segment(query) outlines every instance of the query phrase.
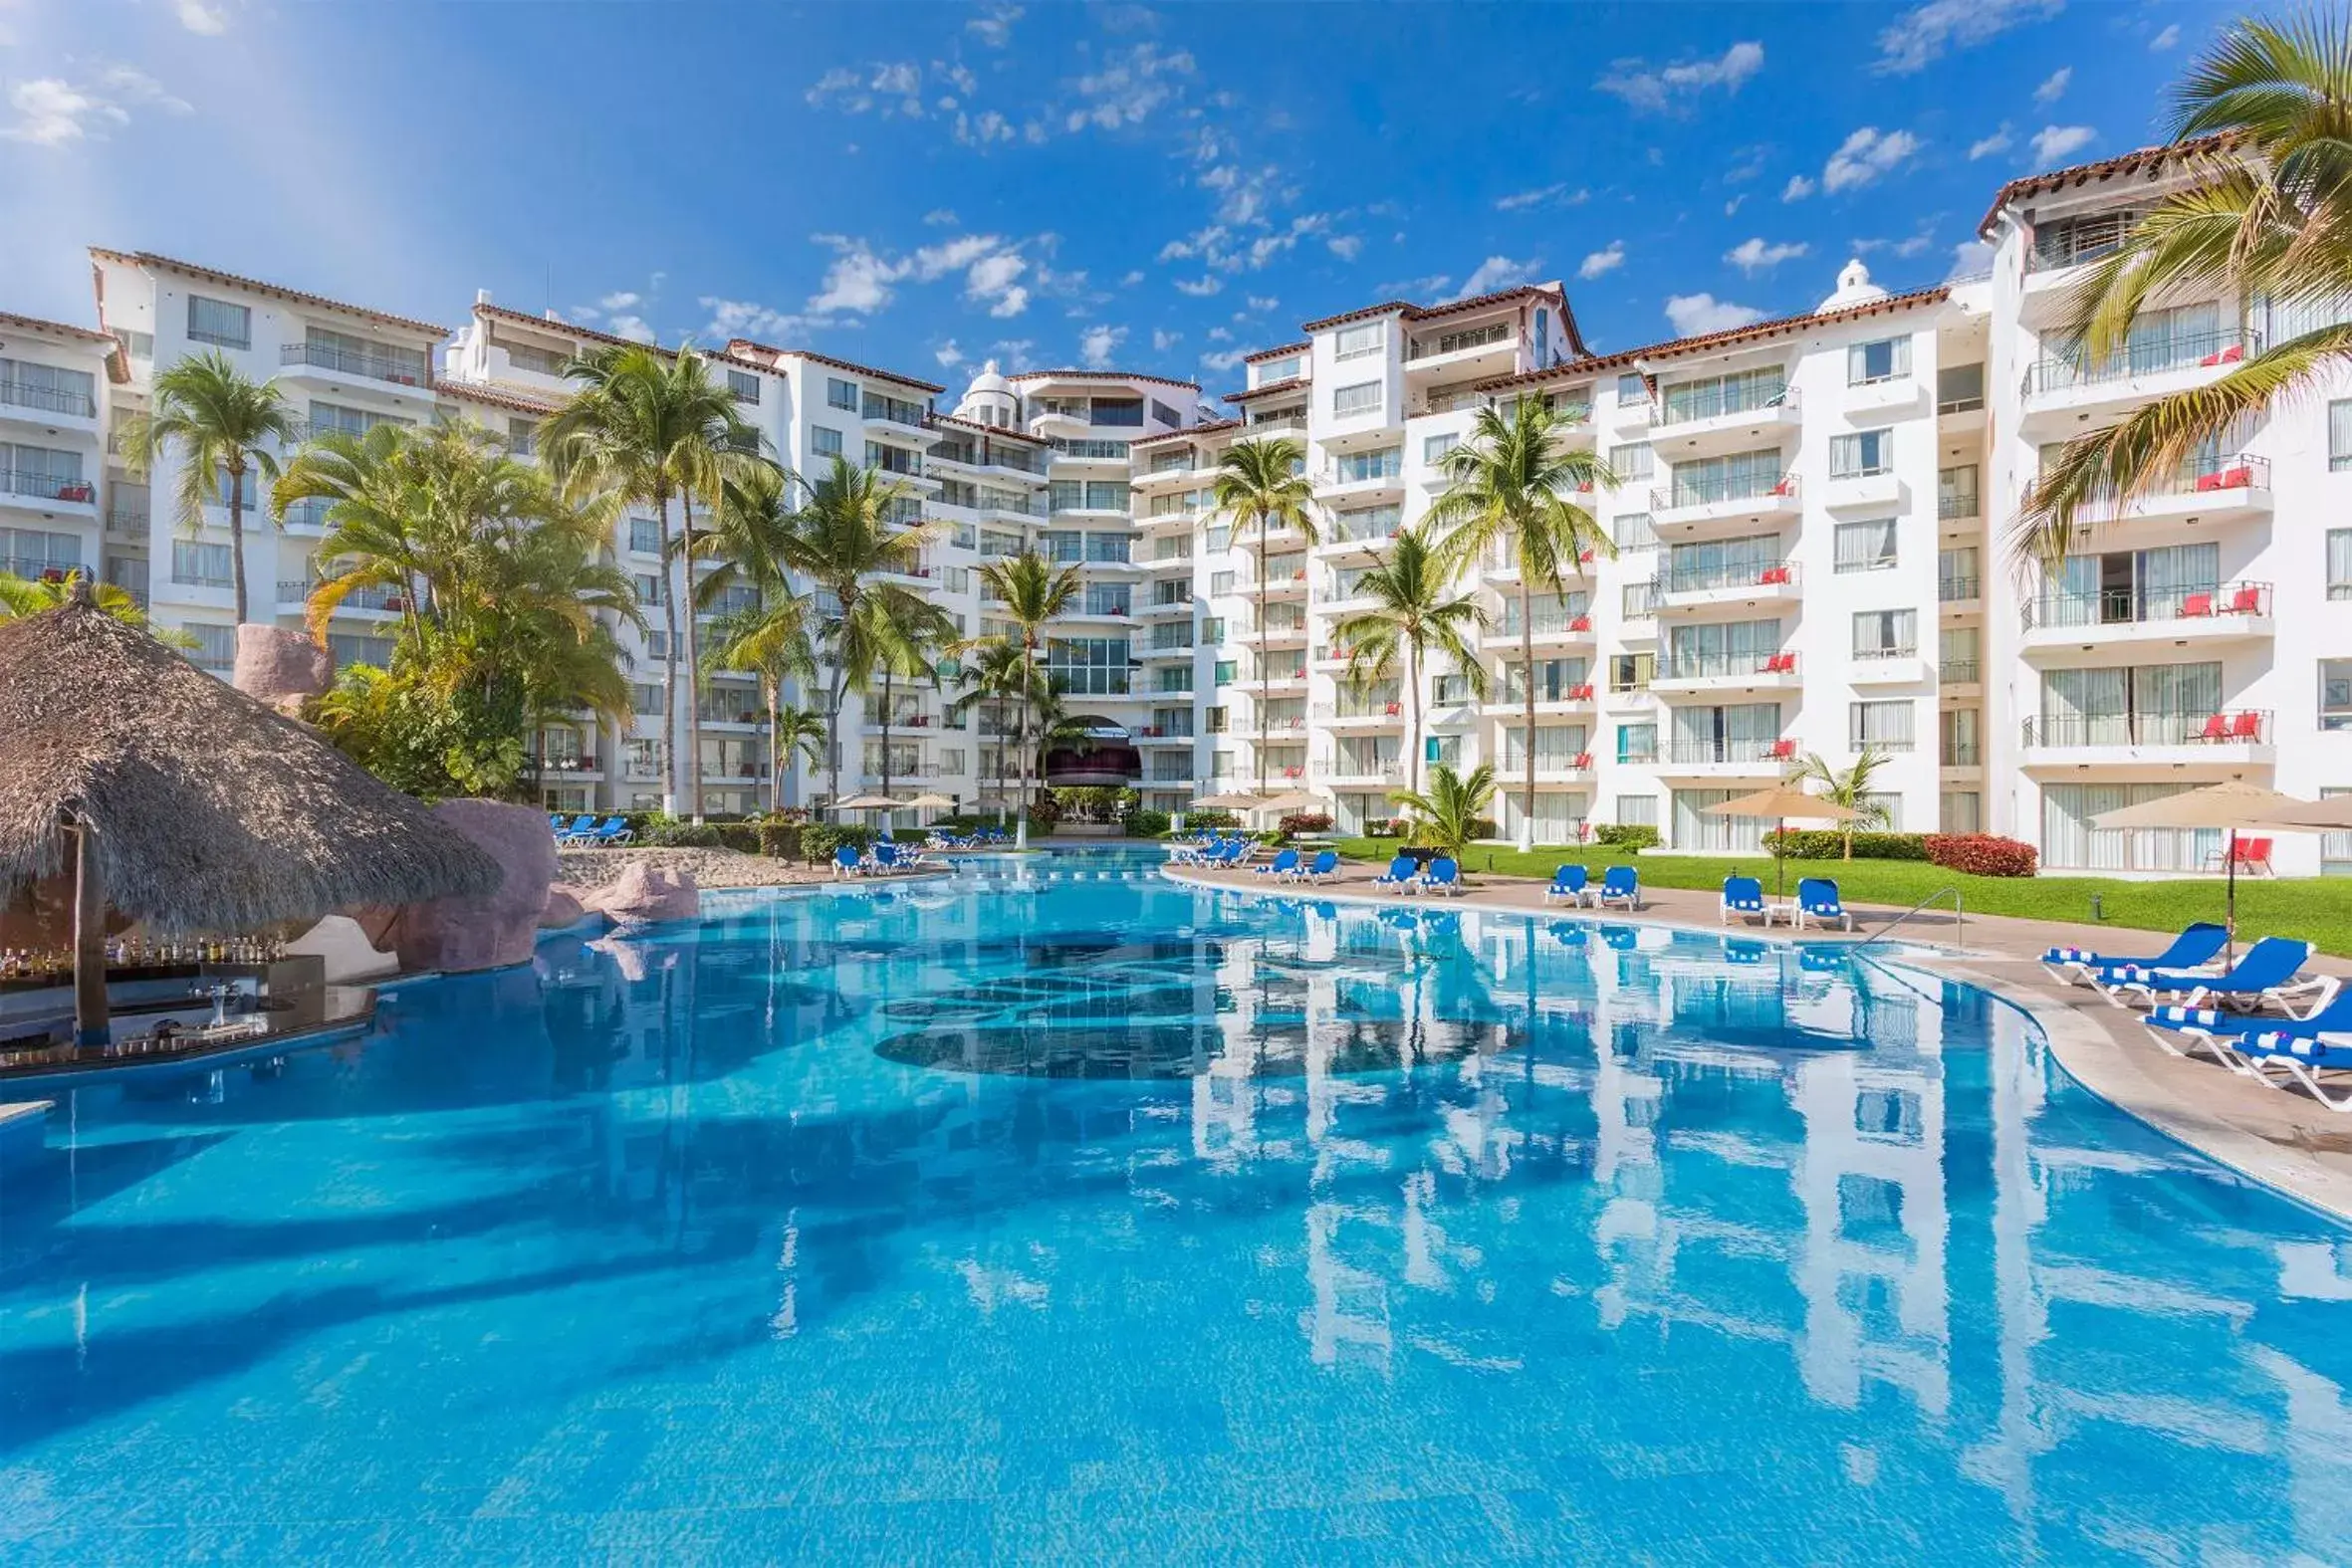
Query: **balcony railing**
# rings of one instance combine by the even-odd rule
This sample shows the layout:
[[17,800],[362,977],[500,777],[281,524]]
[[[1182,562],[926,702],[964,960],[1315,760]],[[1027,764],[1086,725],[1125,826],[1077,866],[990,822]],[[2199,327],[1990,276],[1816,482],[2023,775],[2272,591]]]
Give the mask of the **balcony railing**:
[[1401,782],[1405,776],[1405,766],[1401,761],[1383,760],[1357,760],[1335,758],[1316,764],[1316,771],[1319,776],[1334,779],[1372,780],[1387,783]]
[[143,534],[150,526],[151,514],[149,506],[143,503],[127,502],[118,499],[110,502],[106,519],[106,528],[109,533],[131,534]]
[[1055,454],[1081,459],[1126,460],[1129,456],[1130,442],[1089,438],[1070,439],[1055,438],[1052,444]]
[[1982,590],[1980,577],[1972,574],[1939,575],[1938,584],[1939,602],[1950,603],[1971,601],[1980,598]]
[[1193,739],[1196,731],[1190,722],[1180,724],[1139,726],[1133,733],[1138,739]]
[[2103,384],[2196,367],[2215,367],[2236,363],[2261,347],[2260,335],[2234,330],[2188,335],[2130,348],[2095,365],[2075,356],[2051,356],[2035,361],[2025,373],[2020,391],[2029,396]]
[[[1584,610],[1570,611],[1563,608],[1539,610],[1528,618],[1529,636],[1545,637],[1589,633],[1592,629],[1590,613]],[[1521,635],[1521,621],[1515,601],[1506,611],[1499,634],[1513,638]]]
[[1795,674],[1797,653],[1785,650],[1771,653],[1724,653],[1686,654],[1664,658],[1658,662],[1654,680],[1680,680],[1734,678]]
[[1312,717],[1324,721],[1358,719],[1392,719],[1402,716],[1403,708],[1401,701],[1344,701],[1335,703],[1316,703],[1312,709]]
[[1972,742],[1945,741],[1940,748],[1940,766],[1946,768],[1974,768],[1982,766],[1982,747]]
[[1947,684],[1973,684],[1981,681],[1981,661],[1975,658],[1962,659],[1945,659],[1940,666],[1940,679]]
[[1766,383],[1735,383],[1717,387],[1705,395],[1684,399],[1672,397],[1674,388],[1668,388],[1662,403],[1662,423],[1669,426],[1734,415],[1782,409],[1793,411],[1798,407],[1797,389],[1789,384],[1765,391]]
[[2067,268],[2103,258],[2117,251],[2140,215],[2127,210],[2050,225],[2036,231],[2024,265],[2028,273]]
[[1666,572],[1660,584],[1665,594],[1676,594],[1744,588],[1766,588],[1793,591],[1797,582],[1798,565],[1790,560],[1752,561],[1725,564],[1673,567]]
[[63,477],[45,472],[8,469],[0,471],[0,488],[11,494],[32,498],[86,504],[94,502],[96,497],[95,482],[85,479]]
[[77,560],[62,561],[46,558],[12,557],[0,557],[0,571],[19,578],[57,581],[74,572],[87,572],[89,568]]
[[1796,743],[1792,739],[1719,740],[1675,739],[1665,749],[1668,762],[1683,766],[1729,764],[1780,763],[1794,761],[1797,755]]
[[1973,490],[1965,493],[1940,493],[1938,499],[1938,520],[1946,521],[1972,519],[1981,516],[1981,494]]
[[2191,711],[2098,715],[2034,716],[2023,721],[2023,743],[2027,748],[2076,749],[2140,746],[2264,745],[2271,741],[2273,714],[2266,710],[2228,710],[2214,713]]
[[1858,663],[1916,658],[1918,654],[1917,645],[1903,644],[1860,647],[1853,649],[1851,657]]
[[[1594,767],[1594,755],[1587,751],[1573,754],[1539,753],[1534,757],[1534,769],[1538,779],[1568,777],[1589,773]],[[1523,750],[1514,751],[1507,748],[1497,766],[1499,775],[1506,780],[1524,776],[1528,766],[1528,754]]]
[[1433,357],[1491,344],[1510,341],[1513,336],[1513,329],[1509,323],[1498,323],[1491,326],[1408,340],[1406,358],[1412,360]]
[[1729,476],[1675,480],[1669,488],[1651,491],[1650,502],[1653,513],[1675,509],[1740,502],[1793,500],[1799,496],[1799,477],[1792,472],[1773,478],[1766,476]]
[[[372,586],[353,588],[339,601],[338,610],[367,610],[399,612],[406,606],[406,596],[398,591]],[[315,580],[282,579],[278,581],[276,602],[282,606],[304,606],[321,584]]]
[[429,384],[429,369],[421,363],[344,349],[333,345],[306,341],[281,345],[281,365],[307,365],[408,386]]
[[2226,584],[2204,583],[2159,590],[2119,588],[2080,594],[2043,594],[2025,602],[2021,622],[2026,629],[2125,625],[2161,622],[2217,620],[2232,616],[2266,615],[2271,611],[2272,589],[2268,582],[2239,581]]
[[94,397],[87,393],[67,391],[10,380],[0,380],[0,404],[24,407],[50,413],[79,417],[95,417],[97,409]]

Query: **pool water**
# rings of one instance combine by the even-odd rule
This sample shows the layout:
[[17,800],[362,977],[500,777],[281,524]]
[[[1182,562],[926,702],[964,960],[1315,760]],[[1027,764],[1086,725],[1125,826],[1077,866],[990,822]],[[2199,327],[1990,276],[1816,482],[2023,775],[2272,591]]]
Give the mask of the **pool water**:
[[254,1066],[63,1092],[45,1145],[0,1170],[0,1560],[415,1562],[2266,1562],[2352,1559],[2352,1251],[2344,1232],[2219,1170],[2072,1086],[2013,1009],[1897,965],[1606,921],[1289,901],[1167,884],[1144,855],[1107,851],[972,863],[953,884],[717,901],[703,924],[634,942],[550,941],[533,969],[407,988],[368,1039]]

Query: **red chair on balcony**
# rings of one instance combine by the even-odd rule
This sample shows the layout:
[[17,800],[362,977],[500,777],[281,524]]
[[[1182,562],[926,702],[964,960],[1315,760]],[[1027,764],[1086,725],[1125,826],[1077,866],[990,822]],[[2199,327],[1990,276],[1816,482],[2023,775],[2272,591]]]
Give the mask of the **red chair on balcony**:
[[1770,655],[1761,667],[1761,673],[1767,674],[1793,673],[1796,667],[1796,655],[1792,652],[1783,652]]
[[1791,475],[1785,477],[1775,484],[1769,494],[1777,499],[1795,496],[1797,485],[1796,477]]
[[2183,618],[2211,617],[2215,612],[2214,596],[2211,592],[2197,592],[2186,595],[2182,602],[2180,613]]
[[2209,367],[2241,361],[2244,356],[2244,347],[2240,344],[2234,344],[2229,347],[2202,357],[2199,362],[2202,367]]
[[2232,723],[2230,738],[2234,741],[2260,742],[2262,714],[2252,711],[2236,713]]
[[1589,615],[1578,615],[1571,618],[1568,629],[1572,632],[1587,632],[1591,630],[1591,621]]
[[1767,753],[1768,759],[1774,761],[1793,760],[1797,754],[1797,742],[1793,739],[1781,739],[1773,741]]
[[1589,701],[1594,697],[1595,687],[1590,683],[1580,683],[1566,688],[1565,701]]
[[1401,704],[1394,702],[1384,704],[1384,717],[1398,717],[1401,712]]
[[2263,590],[2259,584],[2240,584],[2234,591],[2227,608],[2227,613],[2244,615],[2260,615],[2263,610]]
[[1761,585],[1783,585],[1792,581],[1793,571],[1787,564],[1773,564],[1763,569],[1758,580]]
[[2231,721],[2229,715],[2217,714],[2210,717],[2195,739],[2201,742],[2221,742],[2231,739]]
[[1573,770],[1580,772],[1589,771],[1593,766],[1593,755],[1588,752],[1578,753],[1573,759],[1571,766]]

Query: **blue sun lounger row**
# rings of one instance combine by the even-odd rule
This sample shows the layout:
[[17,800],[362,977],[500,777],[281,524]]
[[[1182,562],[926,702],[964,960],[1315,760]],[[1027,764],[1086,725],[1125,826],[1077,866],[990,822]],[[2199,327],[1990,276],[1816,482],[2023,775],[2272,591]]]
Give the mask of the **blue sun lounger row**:
[[1270,864],[1251,868],[1254,875],[1275,880],[1305,882],[1323,882],[1337,879],[1338,858],[1336,850],[1326,849],[1317,852],[1311,861],[1302,863],[1299,850],[1287,847],[1279,852]]
[[551,829],[558,843],[570,847],[623,844],[633,841],[633,831],[623,816],[610,816],[599,826],[593,814],[580,815],[567,826],[561,813],[552,813],[550,819]]
[[1449,856],[1434,856],[1424,869],[1412,856],[1400,854],[1393,858],[1386,872],[1373,880],[1373,886],[1392,893],[1458,896],[1465,891],[1458,861]]
[[2352,1111],[2352,994],[2338,989],[2324,1003],[2299,1019],[2226,1012],[2217,1008],[2170,1005],[2159,1007],[2143,1021],[2160,1046],[2178,1057],[2208,1056],[2234,1073],[2275,1089],[2296,1083],[2327,1108],[2344,1114]]
[[1563,864],[1558,867],[1543,896],[1546,903],[1567,902],[1582,907],[1589,903],[1598,907],[1620,906],[1629,910],[1639,907],[1639,884],[1636,868],[1629,866],[1613,866],[1606,869],[1599,885],[1592,884],[1588,867],[1576,864]]

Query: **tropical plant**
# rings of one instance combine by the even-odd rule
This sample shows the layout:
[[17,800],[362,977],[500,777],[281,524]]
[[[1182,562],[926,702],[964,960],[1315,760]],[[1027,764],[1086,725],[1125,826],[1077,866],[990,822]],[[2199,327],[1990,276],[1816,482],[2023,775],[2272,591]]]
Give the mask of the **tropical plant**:
[[[540,441],[559,484],[572,500],[612,493],[656,511],[664,565],[664,752],[669,758],[666,807],[674,810],[677,798],[678,669],[682,652],[689,689],[700,691],[696,617],[678,620],[672,561],[686,560],[685,582],[692,583],[696,545],[694,499],[697,494],[716,504],[727,481],[743,478],[762,463],[759,431],[744,419],[723,380],[713,380],[705,357],[687,344],[670,354],[638,345],[607,345],[588,349],[565,365],[564,373],[580,390],[541,424]],[[686,727],[692,816],[699,822],[703,810],[699,705],[689,704]],[[681,500],[682,539],[671,536],[669,503],[673,496]]]
[[2274,320],[2302,317],[2312,324],[2256,347],[2206,384],[2145,403],[2117,423],[2072,439],[2035,481],[2012,528],[2018,560],[2054,571],[2077,547],[2085,506],[2144,497],[2272,406],[2318,394],[2352,361],[2352,323],[2343,322],[2341,303],[2352,283],[2352,28],[2340,11],[2317,9],[2291,19],[2240,18],[2213,43],[2173,90],[2171,128],[2177,143],[2221,139],[2180,152],[2193,183],[2158,200],[2069,297],[2066,335],[2083,362],[2103,365],[2122,352],[2143,310],[2189,299],[2266,301]]
[[1285,436],[1236,441],[1224,454],[1211,491],[1214,508],[1229,519],[1234,544],[1255,543],[1258,644],[1254,653],[1260,676],[1256,759],[1259,794],[1266,794],[1269,713],[1272,672],[1266,648],[1268,536],[1277,530],[1295,529],[1309,547],[1320,540],[1314,522],[1311,484],[1305,476],[1302,444]]
[[840,798],[840,714],[844,692],[867,677],[861,661],[880,643],[871,628],[895,619],[914,621],[926,613],[930,602],[920,593],[901,584],[871,580],[881,574],[910,574],[920,565],[923,549],[939,535],[938,525],[926,521],[901,526],[891,520],[900,503],[912,496],[906,486],[835,457],[828,473],[816,483],[794,517],[794,526],[785,546],[786,564],[806,577],[834,604],[820,620],[817,637],[828,669],[825,696],[828,785],[832,798]]
[[1452,574],[1472,570],[1491,551],[1508,551],[1517,569],[1526,752],[1519,848],[1531,847],[1535,800],[1535,690],[1532,650],[1533,598],[1538,590],[1561,596],[1592,556],[1615,557],[1614,543],[1575,496],[1616,484],[1614,474],[1587,449],[1556,445],[1551,406],[1538,396],[1520,396],[1509,419],[1491,406],[1479,410],[1469,437],[1443,459],[1448,487],[1432,506],[1424,526],[1445,531],[1436,548],[1441,567]]
[[23,578],[0,571],[0,619],[39,614],[72,601],[79,585],[89,581],[93,604],[102,612],[126,625],[143,630],[167,645],[185,650],[197,647],[196,638],[182,630],[154,626],[135,596],[118,585],[92,581],[79,567],[54,578]]
[[1450,593],[1456,575],[1443,567],[1420,529],[1399,532],[1390,551],[1358,579],[1352,595],[1373,600],[1371,608],[1342,617],[1330,632],[1334,644],[1349,649],[1346,681],[1357,690],[1389,678],[1401,654],[1409,706],[1407,790],[1420,791],[1423,676],[1431,647],[1443,653],[1462,675],[1472,694],[1483,699],[1490,683],[1483,664],[1465,639],[1465,633],[1486,626],[1489,616],[1473,595]]
[[771,809],[781,809],[784,802],[784,777],[791,753],[806,740],[801,733],[785,734],[785,714],[793,714],[796,725],[805,720],[822,737],[823,718],[806,710],[784,707],[783,688],[787,679],[813,680],[817,666],[806,622],[806,601],[784,596],[726,613],[713,622],[709,662],[714,669],[754,675],[768,716],[770,794]]
[[1022,768],[1019,792],[1023,805],[1019,832],[1025,841],[1027,814],[1031,798],[1032,719],[1042,697],[1051,696],[1036,675],[1036,655],[1047,622],[1064,613],[1078,595],[1081,575],[1075,565],[1057,565],[1032,549],[1020,555],[982,562],[980,576],[986,594],[1003,602],[997,613],[1016,628],[1026,672],[1018,687],[1021,708]]
[[958,720],[977,706],[985,705],[997,720],[997,780],[1001,816],[1010,812],[1010,775],[1013,765],[1015,737],[1007,721],[1010,710],[1027,711],[1026,704],[1051,696],[1048,682],[1030,660],[1026,647],[1012,639],[994,635],[969,640],[955,647],[960,662],[956,679],[961,693],[951,701],[947,712]]
[[1395,790],[1390,797],[1418,818],[1417,835],[1441,853],[1458,858],[1484,827],[1497,790],[1492,765],[1482,764],[1465,778],[1449,765],[1435,764],[1432,768],[1427,791]]
[[256,383],[216,348],[177,362],[154,377],[150,412],[131,415],[120,428],[120,442],[130,474],[143,480],[152,472],[157,456],[167,445],[178,448],[176,509],[179,525],[193,536],[202,526],[202,509],[217,496],[225,498],[229,519],[234,617],[240,625],[250,619],[244,544],[244,511],[248,499],[247,476],[274,480],[279,470],[270,445],[290,446],[301,437],[301,421],[274,383]]
[[862,696],[872,693],[879,675],[881,769],[880,791],[887,797],[892,784],[890,741],[897,682],[928,683],[934,690],[940,685],[934,654],[955,639],[957,629],[952,615],[925,598],[912,608],[886,607],[878,597],[865,597],[841,633],[845,664],[850,673],[849,688]]
[[814,709],[785,704],[772,710],[771,723],[772,746],[775,750],[775,770],[780,775],[794,763],[806,763],[810,768],[822,767],[824,755],[825,724],[823,714]]
[[1878,772],[1889,760],[1888,755],[1866,745],[1849,767],[1840,770],[1819,754],[1807,754],[1790,777],[1797,782],[1820,784],[1820,796],[1854,813],[1840,824],[1844,859],[1852,860],[1856,829],[1883,828],[1891,822],[1891,814],[1872,789]]
[[787,679],[813,684],[817,674],[810,600],[796,593],[790,576],[797,520],[788,500],[793,478],[780,468],[762,465],[723,484],[710,531],[698,537],[689,572],[706,560],[711,568],[699,576],[694,595],[698,609],[721,603],[734,588],[752,589],[753,602],[722,615],[713,625],[712,665],[720,669],[752,674],[758,680],[769,716],[771,808],[782,808],[788,762],[807,737],[784,732],[787,711],[822,728],[822,720],[804,710],[784,708],[783,691]]

